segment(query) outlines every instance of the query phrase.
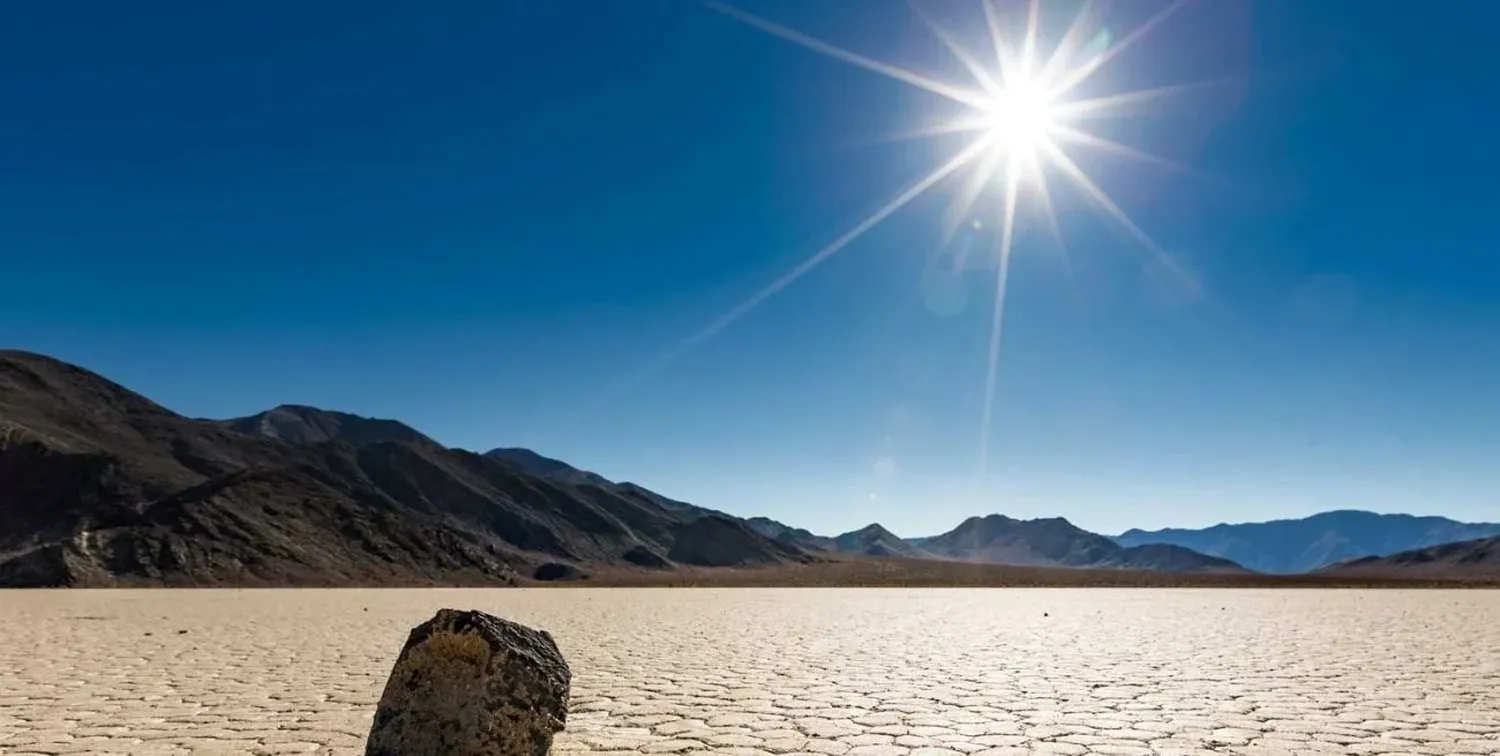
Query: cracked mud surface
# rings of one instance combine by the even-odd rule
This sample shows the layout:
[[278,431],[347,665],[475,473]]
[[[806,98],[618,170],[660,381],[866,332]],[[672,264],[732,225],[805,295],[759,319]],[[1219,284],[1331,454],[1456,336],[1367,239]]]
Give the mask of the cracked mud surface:
[[0,591],[0,754],[74,753],[201,754],[359,754],[388,672],[410,628],[444,607],[480,609],[552,631],[574,671],[572,711],[553,751],[561,756],[668,754],[871,756],[1007,756],[1011,754],[1500,754],[1500,591],[1126,590],[635,589],[463,590]]

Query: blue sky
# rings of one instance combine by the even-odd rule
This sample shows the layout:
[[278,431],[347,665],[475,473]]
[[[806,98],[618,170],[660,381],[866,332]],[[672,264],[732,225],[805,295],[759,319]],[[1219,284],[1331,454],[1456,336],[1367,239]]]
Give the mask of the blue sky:
[[[1104,189],[1203,285],[1193,298],[1077,192],[1056,195],[1062,246],[1033,220],[1022,224],[1011,273],[988,474],[977,472],[992,280],[993,224],[944,242],[941,222],[955,187],[939,186],[716,335],[648,373],[638,372],[852,226],[963,143],[887,139],[953,112],[943,99],[799,47],[688,1],[252,3],[54,2],[14,9],[0,32],[0,342],[77,361],[190,416],[232,417],[291,402],[403,420],[452,446],[521,445],[688,501],[835,533],[878,520],[902,535],[939,533],[972,513],[1063,517],[1097,531],[1263,519],[1348,507],[1500,520],[1500,262],[1496,246],[1494,11],[1483,4],[1273,0],[1192,2],[1090,80],[1102,92],[1205,80],[1211,84],[1100,125],[1100,133],[1188,166],[1179,172],[1086,151],[1075,154]],[[861,53],[952,81],[964,73],[902,3],[745,0],[743,8]],[[922,4],[967,43],[982,40],[977,4]],[[1118,38],[1161,6],[1115,2],[1104,21]],[[943,265],[963,243],[979,250],[960,276]],[[1067,8],[1049,3],[1043,29],[1054,36]]]

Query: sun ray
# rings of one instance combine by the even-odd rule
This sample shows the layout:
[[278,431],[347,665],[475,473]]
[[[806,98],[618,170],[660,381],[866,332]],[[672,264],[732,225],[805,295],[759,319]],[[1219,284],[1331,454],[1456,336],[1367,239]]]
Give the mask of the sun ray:
[[746,315],[762,303],[829,259],[886,218],[979,156],[988,146],[988,139],[981,138],[969,145],[941,166],[909,186],[895,197],[849,230],[713,321],[707,326],[628,375],[616,385],[616,390],[635,383],[656,372]]
[[1204,89],[1219,83],[1215,81],[1202,81],[1136,90],[1100,97],[1062,102],[1056,106],[1059,119],[1071,121],[1102,116],[1122,115],[1122,106],[1147,103],[1192,91]]
[[1194,294],[1200,293],[1201,288],[1197,281],[1130,218],[1077,164],[1055,145],[1049,143],[1045,146],[1055,164],[1126,230],[1139,243],[1146,247],[1161,264],[1175,276]]
[[1187,0],[1174,0],[1172,3],[1135,28],[1128,34],[1099,54],[1070,72],[1053,90],[1058,97],[1065,96],[1077,86],[1085,81],[1101,68],[1157,27],[1169,17],[1186,4]]
[[984,91],[992,96],[1001,90],[1000,86],[977,60],[959,45],[957,41],[945,30],[913,0],[908,0],[908,5],[914,15],[925,24],[933,34],[969,72]]
[[[663,354],[627,376],[629,382],[641,380],[741,318],[846,247],[888,217],[962,168],[970,171],[941,221],[945,246],[1001,173],[1000,230],[994,301],[988,344],[979,454],[981,476],[988,468],[1008,281],[1019,230],[1018,209],[1023,191],[1036,197],[1048,231],[1073,273],[1047,174],[1054,167],[1196,295],[1200,289],[1196,281],[1166,252],[1070,157],[1063,146],[1082,146],[1183,171],[1185,167],[1094,133],[1080,125],[1086,120],[1122,115],[1129,106],[1151,102],[1204,86],[1183,84],[1083,98],[1067,96],[1097,72],[1156,29],[1188,0],[1176,0],[1119,40],[1080,62],[1095,42],[1105,42],[1098,0],[1086,0],[1070,21],[1062,38],[1045,56],[1039,52],[1041,0],[1029,0],[1019,43],[1009,44],[996,0],[979,0],[995,55],[995,71],[959,44],[958,40],[911,0],[911,10],[977,82],[978,89],[948,83],[835,46],[717,0],[705,0],[708,7],[742,23],[824,55],[958,102],[972,109],[969,115],[877,140],[894,141],[975,132],[979,135],[943,165],[909,186],[852,228]],[[954,257],[957,269],[964,269],[967,247]]]
[[1003,324],[1010,258],[1013,243],[1016,209],[1021,173],[1015,161],[1011,159],[1007,166],[1001,241],[999,247],[994,300],[987,356],[987,369],[981,419],[981,434],[979,450],[979,476],[983,476],[988,468],[988,461],[999,354]]
[[1026,27],[1024,32],[1022,46],[1023,76],[1030,76],[1034,73],[1032,69],[1035,63],[1035,59],[1040,11],[1040,0],[1030,0],[1028,7]]
[[1069,61],[1076,54],[1076,48],[1081,48],[1084,42],[1083,38],[1092,24],[1092,18],[1097,11],[1094,0],[1085,0],[1084,4],[1075,15],[1063,37],[1046,61],[1041,71],[1035,74],[1036,81],[1043,87],[1050,91],[1055,85],[1055,78],[1063,74]]
[[[998,151],[992,150],[981,158],[978,164],[968,177],[957,201],[951,206],[944,225],[943,244],[949,243],[957,229],[963,224],[979,195],[993,176],[999,161],[1004,155]],[[955,259],[955,270],[962,270],[965,258],[961,252]]]
[[990,38],[995,49],[997,69],[1003,83],[1010,80],[1007,73],[1011,65],[1008,54],[1008,50],[1000,24],[999,15],[993,4],[998,0],[980,0]]
[[1064,125],[1058,123],[1053,130],[1053,135],[1059,137],[1063,140],[1086,145],[1124,157],[1178,171],[1185,172],[1189,170],[1185,165],[1133,148],[1110,139]]
[[1045,170],[1037,170],[1034,175],[1036,186],[1035,195],[1040,206],[1040,210],[1048,230],[1048,234],[1061,258],[1067,277],[1075,295],[1081,295],[1072,257],[1067,248],[1067,244],[1053,204]]
[[884,143],[907,141],[970,132],[982,131],[990,127],[990,118],[983,116],[972,116],[947,121],[918,128],[875,137],[872,141]]
[[718,0],[707,0],[706,6],[734,19],[833,58],[844,61],[972,107],[982,107],[985,101],[983,95],[934,80],[916,73],[860,55],[767,20]]

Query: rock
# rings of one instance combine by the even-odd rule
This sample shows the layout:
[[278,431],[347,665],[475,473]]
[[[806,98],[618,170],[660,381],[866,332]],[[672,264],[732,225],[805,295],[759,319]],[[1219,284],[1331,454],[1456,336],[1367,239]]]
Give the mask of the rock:
[[431,619],[412,630],[385,686],[366,746],[366,756],[546,756],[554,734],[565,727],[571,673],[550,634],[477,611],[441,610]]

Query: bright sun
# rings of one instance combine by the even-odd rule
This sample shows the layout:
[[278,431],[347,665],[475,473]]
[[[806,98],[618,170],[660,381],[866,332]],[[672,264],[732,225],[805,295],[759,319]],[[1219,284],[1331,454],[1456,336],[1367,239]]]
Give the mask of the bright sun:
[[1044,89],[1033,82],[1012,82],[980,106],[983,132],[992,146],[1007,157],[1032,165],[1046,145],[1050,144],[1058,119],[1053,102]]
[[[745,11],[720,0],[704,0],[708,6],[732,18],[819,53],[938,95],[969,108],[965,117],[916,132],[913,136],[968,133],[974,136],[965,147],[854,226],[680,344],[633,374],[642,377],[734,322],[814,268],[917,197],[962,171],[968,173],[951,206],[945,240],[959,228],[971,226],[975,205],[988,187],[1000,186],[999,202],[989,207],[998,227],[996,285],[981,424],[980,471],[985,470],[1008,266],[1016,231],[1017,206],[1023,194],[1038,203],[1060,243],[1047,178],[1052,173],[1069,181],[1154,256],[1155,260],[1195,292],[1196,284],[1069,155],[1069,148],[1084,147],[1151,163],[1172,164],[1085,129],[1089,121],[1121,112],[1124,106],[1143,103],[1188,88],[1182,85],[1083,97],[1078,87],[1180,8],[1187,0],[1168,0],[1166,7],[1123,36],[1115,38],[1085,2],[1056,46],[1047,55],[1039,51],[1041,0],[1016,0],[1027,8],[1024,20],[1007,30],[996,0],[977,0],[993,48],[976,57],[915,4],[910,7],[972,76],[972,84],[943,81],[841,48]],[[956,256],[955,269],[963,268],[964,255]]]

